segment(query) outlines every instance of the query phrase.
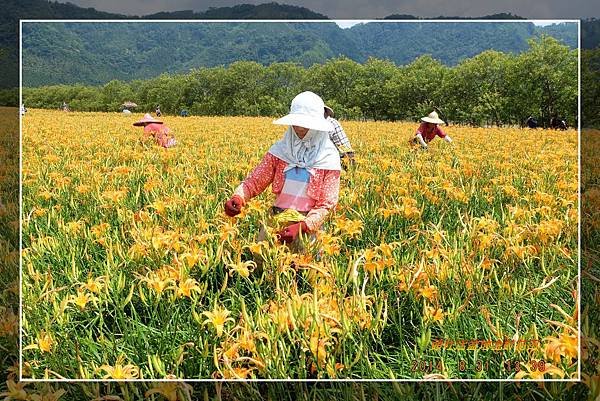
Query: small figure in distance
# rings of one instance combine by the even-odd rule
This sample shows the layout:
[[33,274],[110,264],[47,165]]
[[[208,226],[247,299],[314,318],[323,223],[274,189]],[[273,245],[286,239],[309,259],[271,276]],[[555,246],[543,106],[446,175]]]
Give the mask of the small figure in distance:
[[422,122],[417,129],[413,138],[408,142],[412,145],[420,145],[424,149],[428,149],[428,143],[432,141],[437,136],[445,140],[446,142],[451,143],[452,139],[437,125],[444,124],[443,120],[439,118],[437,112],[433,111],[427,115],[429,116],[420,118]]
[[160,106],[158,105],[157,104],[155,111],[155,113],[157,117],[161,117],[162,114],[160,110]]
[[332,108],[326,105],[324,107],[324,116],[331,124],[333,128],[329,133],[330,138],[337,148],[340,154],[340,158],[344,167],[345,163],[346,159],[351,166],[355,165],[354,157],[355,153],[347,136],[344,130],[337,119],[334,118],[334,112]]
[[533,116],[529,116],[525,122],[526,125],[531,129],[536,129],[538,126],[538,121]]
[[180,116],[183,117],[188,117],[189,115],[188,111],[186,110],[188,109],[182,109],[180,113]]
[[552,117],[550,121],[550,125],[552,129],[561,130],[567,130],[567,124],[565,120],[563,119],[559,119],[559,118],[555,116],[553,117]]

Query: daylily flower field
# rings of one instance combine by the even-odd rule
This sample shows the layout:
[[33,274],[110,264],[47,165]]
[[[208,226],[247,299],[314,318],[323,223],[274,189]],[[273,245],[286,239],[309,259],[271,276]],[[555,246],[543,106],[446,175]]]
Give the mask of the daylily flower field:
[[24,377],[41,378],[129,379],[189,378],[263,379],[268,378],[328,379],[479,378],[578,378],[578,136],[575,130],[562,131],[503,128],[443,127],[455,142],[433,141],[428,152],[408,146],[417,123],[341,121],[357,154],[357,165],[342,172],[339,202],[313,248],[301,255],[291,253],[272,237],[262,242],[254,241],[274,199],[269,190],[251,201],[236,219],[225,216],[222,204],[284,131],[269,118],[231,117],[163,117],[178,139],[177,147],[165,149],[140,141],[141,129],[130,126],[140,115],[29,110],[23,119],[22,204],[22,316]]

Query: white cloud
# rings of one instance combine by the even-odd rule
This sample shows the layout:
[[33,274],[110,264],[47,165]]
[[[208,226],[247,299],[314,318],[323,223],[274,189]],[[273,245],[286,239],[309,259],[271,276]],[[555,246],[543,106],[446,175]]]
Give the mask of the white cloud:
[[341,28],[346,29],[344,28],[349,28],[358,24],[368,22],[368,20],[335,20],[334,22]]
[[545,19],[543,20],[535,20],[531,21],[536,25],[541,26],[546,26],[554,24],[558,24],[564,21],[560,20],[553,20]]

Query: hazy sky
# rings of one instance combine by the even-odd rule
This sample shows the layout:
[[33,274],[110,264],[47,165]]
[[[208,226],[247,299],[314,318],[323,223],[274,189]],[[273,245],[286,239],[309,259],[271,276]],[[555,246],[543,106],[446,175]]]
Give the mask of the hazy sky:
[[[454,16],[476,17],[505,12],[533,19],[573,19],[595,17],[600,17],[600,2],[596,0],[502,0],[341,0],[284,0],[277,3],[302,6],[331,18],[346,19],[358,18],[369,19],[379,18],[394,14],[409,14],[423,17]],[[203,11],[210,7],[231,6],[244,3],[261,4],[274,0],[208,0],[101,0],[67,0],[72,3],[84,7],[92,7],[98,10],[129,15],[146,15],[161,11],[193,10]]]
[[[355,19],[351,20],[335,20],[336,24],[342,28],[349,28],[360,23],[365,23],[370,21],[366,20],[358,20]],[[542,26],[554,24],[562,22],[562,20],[555,20],[545,19],[543,20],[530,20],[536,25]]]

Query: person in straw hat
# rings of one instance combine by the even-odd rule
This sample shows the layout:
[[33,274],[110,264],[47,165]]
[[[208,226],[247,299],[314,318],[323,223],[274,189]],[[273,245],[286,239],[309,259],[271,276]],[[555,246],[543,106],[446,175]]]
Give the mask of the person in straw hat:
[[163,122],[154,118],[150,114],[146,113],[143,118],[138,121],[133,123],[134,126],[142,126],[144,129],[142,140],[144,141],[152,137],[156,140],[157,145],[167,148],[175,146],[177,142],[174,137],[169,127],[163,124]]
[[442,131],[438,124],[443,124],[444,122],[434,110],[428,116],[420,118],[422,122],[417,129],[414,137],[409,142],[416,145],[420,144],[424,149],[428,149],[428,143],[432,141],[437,136],[443,139],[447,142],[452,142],[451,137]]
[[[287,127],[282,139],[272,145],[259,164],[235,190],[232,197],[225,202],[224,208],[227,215],[233,217],[240,213],[247,201],[263,192],[269,184],[276,197],[272,210],[273,220],[283,222],[277,219],[278,215],[293,216],[276,229],[279,242],[292,244],[292,248],[303,249],[299,242],[300,233],[308,233],[312,239],[329,213],[338,203],[341,165],[338,151],[328,136],[333,127],[324,117],[324,103],[320,97],[312,92],[307,91],[299,94],[292,100],[289,114],[272,122]],[[265,240],[266,234],[263,228],[257,241]]]
[[334,112],[332,108],[326,105],[324,107],[324,116],[332,125],[333,129],[329,133],[330,138],[338,149],[340,156],[342,160],[347,157],[348,162],[349,160],[350,165],[354,165],[354,151],[348,138],[345,132],[337,119],[334,118]]

